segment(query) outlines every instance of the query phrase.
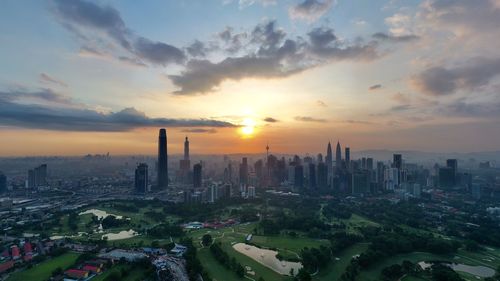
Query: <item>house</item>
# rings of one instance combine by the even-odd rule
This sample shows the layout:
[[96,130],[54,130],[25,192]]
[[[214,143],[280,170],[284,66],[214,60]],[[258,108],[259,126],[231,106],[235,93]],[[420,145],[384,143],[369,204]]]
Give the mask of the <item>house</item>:
[[89,273],[89,271],[76,269],[70,269],[66,271],[65,270],[65,275],[71,278],[78,279],[83,279],[88,277]]

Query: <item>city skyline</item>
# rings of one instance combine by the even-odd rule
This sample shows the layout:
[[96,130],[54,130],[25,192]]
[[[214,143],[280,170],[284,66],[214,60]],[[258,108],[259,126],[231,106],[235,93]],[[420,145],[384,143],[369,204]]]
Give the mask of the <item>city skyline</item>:
[[192,141],[191,149],[199,154],[265,153],[267,143],[275,153],[322,153],[328,141],[349,145],[353,151],[373,149],[410,150],[437,152],[500,151],[499,79],[500,69],[499,42],[489,39],[499,35],[500,4],[493,0],[479,2],[430,0],[424,1],[342,1],[326,0],[260,1],[236,0],[147,2],[139,4],[133,1],[4,1],[0,12],[0,91],[0,156],[78,155],[110,152],[114,155],[156,154],[154,138],[159,128],[167,128],[170,154],[182,154],[185,135]]

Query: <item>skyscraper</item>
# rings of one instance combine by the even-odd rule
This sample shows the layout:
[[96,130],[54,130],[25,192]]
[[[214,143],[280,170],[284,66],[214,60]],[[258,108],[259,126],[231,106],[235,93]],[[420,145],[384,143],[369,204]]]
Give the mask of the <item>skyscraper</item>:
[[7,179],[5,175],[1,172],[0,173],[0,194],[5,193],[7,190]]
[[27,187],[32,188],[37,188],[42,186],[45,187],[47,186],[47,164],[43,164],[39,166],[32,169],[28,171],[28,182]]
[[317,184],[320,190],[324,191],[327,188],[328,184],[328,173],[326,164],[322,162],[319,162],[317,166]]
[[239,176],[240,184],[246,185],[247,183],[248,185],[248,162],[246,157],[242,157],[242,162],[239,167]]
[[329,168],[332,164],[333,158],[333,156],[331,144],[329,141],[327,148],[327,152],[326,156],[325,161],[328,167],[329,165]]
[[396,169],[401,170],[402,168],[402,155],[400,154],[393,154],[393,168],[398,168]]
[[185,137],[184,148],[184,160],[188,160],[188,161],[190,160],[189,151],[189,141],[187,136]]
[[340,144],[338,141],[336,148],[336,167],[337,169],[341,169],[342,167],[342,163],[341,148]]
[[194,188],[198,188],[202,186],[202,167],[201,163],[200,163],[193,165],[193,186]]
[[148,165],[145,163],[141,163],[136,167],[135,174],[135,192],[140,193],[146,193],[148,186]]
[[309,187],[312,189],[316,189],[317,186],[316,181],[316,165],[314,163],[310,163],[309,166]]
[[157,185],[158,190],[166,189],[168,186],[168,167],[167,144],[167,139],[166,130],[163,128],[159,130],[158,153],[158,175],[157,179],[158,187]]
[[350,147],[345,147],[345,160],[346,168],[349,169],[350,169]]
[[189,182],[189,176],[188,176],[190,172],[190,165],[189,146],[189,141],[187,136],[185,137],[184,148],[184,155],[183,159],[180,160],[180,165],[179,176],[181,181],[186,183]]

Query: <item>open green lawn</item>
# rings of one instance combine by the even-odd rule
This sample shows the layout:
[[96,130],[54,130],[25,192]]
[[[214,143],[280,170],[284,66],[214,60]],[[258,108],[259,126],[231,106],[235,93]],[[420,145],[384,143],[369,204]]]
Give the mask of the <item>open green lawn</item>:
[[313,280],[322,281],[340,280],[340,276],[344,273],[346,268],[349,264],[351,260],[354,256],[358,255],[367,250],[369,244],[363,243],[358,243],[346,249],[339,253],[334,253],[334,255],[338,260],[336,259],[326,268],[322,270],[316,275],[314,276]]
[[55,258],[48,260],[36,265],[30,269],[14,273],[6,280],[11,281],[36,281],[47,280],[51,276],[53,271],[59,267],[64,270],[65,270],[72,266],[80,255],[81,254],[69,252]]

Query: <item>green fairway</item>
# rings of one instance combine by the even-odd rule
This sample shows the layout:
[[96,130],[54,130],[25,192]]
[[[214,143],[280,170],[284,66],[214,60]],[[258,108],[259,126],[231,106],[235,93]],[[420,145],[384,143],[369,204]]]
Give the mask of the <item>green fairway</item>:
[[337,254],[334,252],[334,256],[339,259],[332,261],[330,265],[324,269],[319,272],[316,276],[314,276],[313,280],[322,281],[340,280],[340,277],[344,272],[353,257],[362,253],[368,248],[368,244],[362,243],[358,243]]
[[76,261],[80,254],[70,252],[43,262],[34,266],[33,268],[15,273],[10,276],[7,280],[10,281],[38,281],[47,280],[51,276],[53,271],[58,268],[65,270],[72,266]]
[[[251,258],[240,253],[233,249],[232,244],[237,243],[244,242],[246,235],[250,233],[255,226],[255,222],[254,223],[246,224],[214,230],[206,229],[202,229],[190,231],[188,235],[193,238],[193,242],[199,249],[198,251],[200,260],[212,277],[220,281],[227,280],[228,276],[235,276],[235,274],[225,268],[216,261],[207,247],[203,248],[200,244],[201,238],[204,234],[210,234],[216,242],[221,242],[223,250],[228,253],[229,257],[233,257],[244,267],[249,266],[255,273],[255,275],[246,275],[256,280],[262,277],[264,280],[271,281],[291,280],[291,277],[283,276],[264,266]],[[238,280],[236,276],[235,279],[229,279],[232,280]]]

